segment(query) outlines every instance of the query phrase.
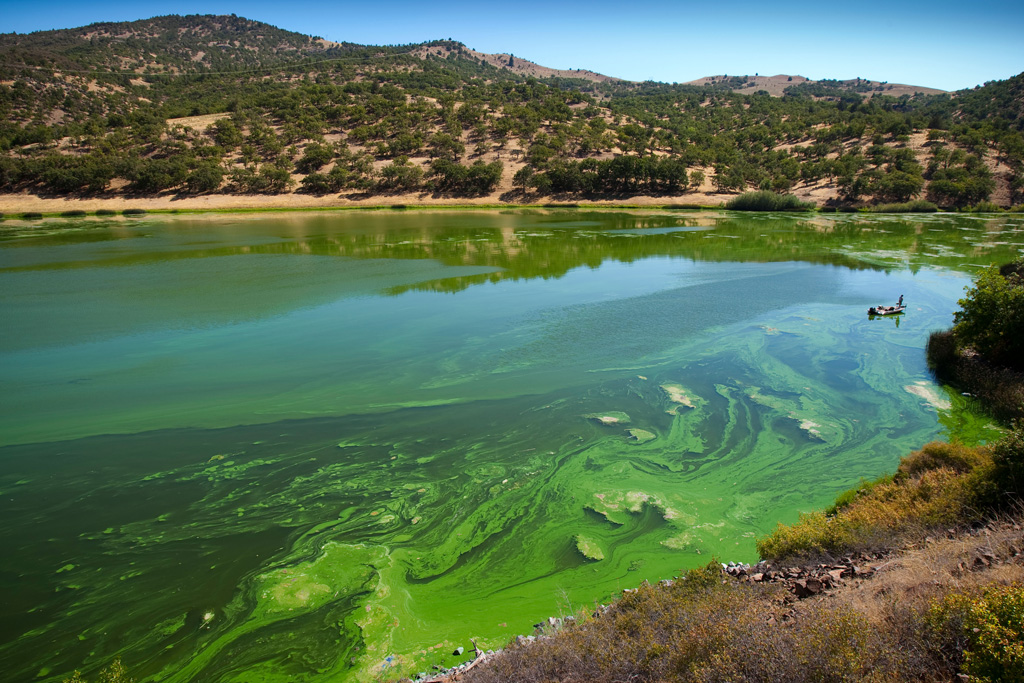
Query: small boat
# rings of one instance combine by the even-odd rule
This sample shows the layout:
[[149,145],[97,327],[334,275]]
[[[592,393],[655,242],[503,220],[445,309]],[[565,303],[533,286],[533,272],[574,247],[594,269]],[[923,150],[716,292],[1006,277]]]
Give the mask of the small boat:
[[878,315],[882,316],[887,315],[900,314],[904,312],[907,306],[900,305],[898,306],[882,306],[872,307],[868,309],[868,315],[874,316]]
[[867,312],[869,316],[874,316],[878,315],[883,316],[903,313],[906,309],[906,307],[903,302],[905,296],[901,295],[900,296],[897,304],[893,306],[878,306],[870,307]]

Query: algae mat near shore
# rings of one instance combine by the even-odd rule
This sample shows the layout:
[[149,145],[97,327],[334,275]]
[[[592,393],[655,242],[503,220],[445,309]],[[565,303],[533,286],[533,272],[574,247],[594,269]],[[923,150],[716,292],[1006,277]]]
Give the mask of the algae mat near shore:
[[[982,441],[995,433],[960,397],[932,384],[922,354],[928,332],[947,326],[970,273],[1021,254],[1024,234],[1020,219],[747,216],[564,211],[225,217],[43,225],[44,234],[4,224],[12,239],[0,244],[0,303],[6,330],[0,338],[0,591],[0,666],[15,680],[58,681],[76,668],[92,672],[119,654],[137,679],[166,681],[338,681],[397,676],[455,663],[457,646],[498,646],[540,621],[717,557],[752,561],[755,536],[822,504],[859,479],[891,470],[902,454],[939,435]],[[865,309],[903,294],[911,307],[903,318],[868,320]]]

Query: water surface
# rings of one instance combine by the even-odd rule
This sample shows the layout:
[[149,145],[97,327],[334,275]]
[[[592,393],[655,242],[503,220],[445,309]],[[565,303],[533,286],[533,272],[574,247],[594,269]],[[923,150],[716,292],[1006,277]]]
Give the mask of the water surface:
[[[858,480],[892,470],[901,455],[936,437],[988,440],[994,431],[957,396],[932,383],[922,352],[929,331],[947,327],[972,273],[1023,253],[1024,220],[997,216],[812,216],[562,211],[416,212],[194,216],[0,224],[0,516],[0,666],[15,680],[58,681],[76,668],[91,672],[120,654],[136,678],[174,682],[358,680],[451,665],[458,645],[498,646],[540,620],[717,558],[754,560],[754,538],[821,505]],[[865,310],[903,295],[910,307],[904,317],[869,320]]]

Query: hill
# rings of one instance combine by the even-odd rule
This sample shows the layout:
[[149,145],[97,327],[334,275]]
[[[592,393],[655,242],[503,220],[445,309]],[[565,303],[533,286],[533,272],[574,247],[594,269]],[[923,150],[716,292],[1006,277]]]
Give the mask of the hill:
[[865,80],[860,78],[845,80],[824,80],[814,81],[801,76],[787,75],[761,76],[755,73],[755,76],[711,76],[687,82],[686,85],[701,86],[724,85],[734,92],[745,93],[753,93],[763,91],[775,97],[781,97],[788,94],[796,95],[805,94],[815,97],[832,97],[844,93],[857,93],[869,98],[879,95],[884,95],[895,98],[917,95],[937,95],[947,93],[939,89],[917,86]]
[[498,69],[506,70],[521,77],[575,79],[580,79],[597,83],[610,82],[618,82],[622,80],[583,69],[563,70],[546,67],[509,53],[495,54],[482,53],[467,48],[459,42],[418,47],[410,53],[424,59],[432,57],[445,58],[454,52],[457,57],[476,60],[490,65]]
[[0,37],[0,211],[83,209],[114,201],[126,206],[327,205],[376,203],[604,201],[716,205],[745,190],[760,189],[792,194],[822,206],[859,206],[921,198],[952,209],[990,202],[1006,207],[1024,200],[1024,75],[953,94],[868,81],[808,81],[798,76],[710,77],[694,84],[634,83],[584,70],[553,70],[510,54],[484,54],[449,39],[392,47],[328,42],[239,17],[194,14]]

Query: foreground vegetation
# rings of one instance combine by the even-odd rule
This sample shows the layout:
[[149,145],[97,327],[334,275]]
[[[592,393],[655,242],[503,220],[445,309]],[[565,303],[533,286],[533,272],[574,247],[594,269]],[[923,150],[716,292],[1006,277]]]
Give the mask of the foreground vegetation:
[[857,84],[825,81],[794,84],[781,98],[742,90],[745,78],[724,79],[705,86],[561,78],[532,79],[495,65],[453,40],[387,47],[334,44],[237,17],[171,16],[130,23],[99,24],[77,29],[0,36],[0,191],[92,196],[225,193],[382,195],[414,192],[445,196],[480,196],[503,190],[513,202],[548,197],[677,196],[688,192],[813,191],[842,203],[900,203],[923,198],[943,208],[976,206],[991,199],[1004,208],[1024,201],[1024,119],[1021,110],[1024,75],[949,95],[891,96]]

